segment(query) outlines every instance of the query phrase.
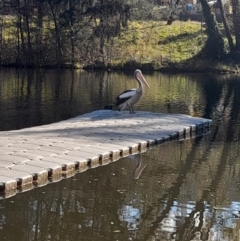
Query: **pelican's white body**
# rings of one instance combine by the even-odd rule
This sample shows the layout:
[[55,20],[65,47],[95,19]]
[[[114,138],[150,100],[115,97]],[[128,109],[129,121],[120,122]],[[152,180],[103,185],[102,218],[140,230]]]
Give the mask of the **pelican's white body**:
[[131,91],[123,94],[123,96],[127,96],[123,98],[129,97],[128,98],[124,103],[123,103],[118,106],[120,111],[128,109],[132,108],[130,107],[132,106],[140,100],[142,96],[142,89],[134,89],[134,90],[132,89]]
[[140,70],[136,69],[134,73],[135,78],[138,82],[139,84],[139,88],[137,89],[133,89],[127,90],[120,94],[117,98],[117,103],[116,103],[120,111],[124,110],[129,109],[130,113],[134,113],[133,108],[134,104],[138,102],[141,98],[143,93],[144,87],[143,89],[143,84],[147,86],[149,89],[149,86],[147,82],[143,76]]

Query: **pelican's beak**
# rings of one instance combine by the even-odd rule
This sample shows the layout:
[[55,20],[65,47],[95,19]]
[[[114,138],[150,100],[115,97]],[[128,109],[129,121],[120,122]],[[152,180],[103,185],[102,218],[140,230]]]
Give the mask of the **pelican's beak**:
[[147,86],[149,88],[150,88],[146,80],[142,74],[140,73],[138,73],[138,77],[141,81],[141,82]]

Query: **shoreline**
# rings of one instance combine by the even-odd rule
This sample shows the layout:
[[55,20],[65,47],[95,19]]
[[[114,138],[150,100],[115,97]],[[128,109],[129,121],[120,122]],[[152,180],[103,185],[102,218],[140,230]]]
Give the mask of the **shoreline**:
[[197,66],[179,66],[179,64],[175,64],[173,63],[169,66],[162,66],[154,68],[153,64],[148,63],[144,64],[138,64],[136,63],[131,66],[95,66],[91,65],[87,66],[80,66],[82,67],[71,65],[72,64],[54,65],[35,66],[29,65],[30,66],[25,65],[15,64],[0,65],[0,69],[3,68],[26,69],[71,69],[73,70],[80,69],[88,71],[98,70],[105,71],[125,71],[134,70],[138,68],[145,71],[154,72],[171,73],[175,74],[180,73],[204,73],[209,72],[207,73],[230,74],[240,74],[240,69],[237,64],[218,63],[213,66],[211,66],[207,63],[204,65],[196,67]]

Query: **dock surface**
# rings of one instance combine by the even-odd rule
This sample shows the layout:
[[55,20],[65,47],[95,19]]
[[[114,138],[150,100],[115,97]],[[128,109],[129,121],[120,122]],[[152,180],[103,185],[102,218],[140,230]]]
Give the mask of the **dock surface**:
[[211,120],[202,118],[197,118],[186,115],[178,114],[169,114],[145,112],[138,112],[134,114],[108,110],[99,110],[56,123],[18,130],[0,132],[0,198],[5,198],[14,195],[19,192],[25,191],[48,184],[49,183],[59,181],[63,178],[74,176],[76,172],[80,172],[116,161],[123,157],[143,152],[154,146],[168,141],[189,138],[208,132],[212,122]]

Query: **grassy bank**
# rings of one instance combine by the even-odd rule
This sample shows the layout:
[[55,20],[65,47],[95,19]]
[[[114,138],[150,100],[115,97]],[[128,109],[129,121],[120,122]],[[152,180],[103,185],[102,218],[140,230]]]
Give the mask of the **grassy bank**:
[[[115,39],[111,45],[106,45],[108,56],[108,64],[106,68],[121,69],[128,69],[141,68],[147,70],[159,70],[163,72],[201,72],[224,73],[235,73],[239,74],[240,72],[236,64],[226,57],[225,61],[215,63],[205,60],[194,58],[203,48],[207,39],[205,31],[205,25],[199,22],[191,21],[184,22],[180,21],[176,21],[171,25],[166,25],[166,22],[142,21],[133,21],[130,22],[127,30],[123,30],[121,36]],[[223,26],[219,24],[219,28],[224,36],[224,31]]]
[[177,21],[170,25],[166,25],[166,22],[155,22],[151,21],[147,22],[137,22],[130,22],[127,30],[123,31],[120,37],[115,39],[113,47],[115,52],[112,59],[111,64],[113,66],[126,66],[136,63],[148,66],[152,66],[155,70],[163,66],[168,66],[173,63],[177,64],[193,57],[201,50],[206,40],[206,36],[200,22],[191,22],[193,21],[183,22]]
[[[100,37],[94,37],[91,28],[87,28],[90,30],[80,37],[85,41],[75,40],[75,58],[73,62],[71,59],[71,47],[66,38],[63,45],[62,60],[58,63],[54,60],[56,52],[55,43],[52,37],[54,32],[50,23],[44,23],[44,27],[42,31],[41,47],[38,46],[36,37],[30,39],[32,42],[31,49],[27,48],[21,43],[19,34],[15,27],[14,18],[5,18],[5,29],[2,33],[2,45],[3,49],[1,59],[1,64],[5,66],[14,67],[68,68],[90,68],[113,69],[130,69],[139,68],[147,70],[156,70],[176,72],[203,72],[207,71],[218,72],[234,72],[234,63],[232,66],[228,63],[224,65],[222,63],[212,64],[214,63],[193,59],[202,49],[207,38],[204,27],[200,22],[188,21],[186,22],[176,21],[171,25],[166,25],[166,22],[152,21],[132,21],[128,22],[128,28],[122,29],[121,34],[117,37],[113,37],[105,40],[104,45],[104,53],[100,55],[99,47],[101,43]],[[27,65],[29,50],[33,53],[32,58],[32,64]],[[67,30],[62,36],[63,39],[70,34]]]

